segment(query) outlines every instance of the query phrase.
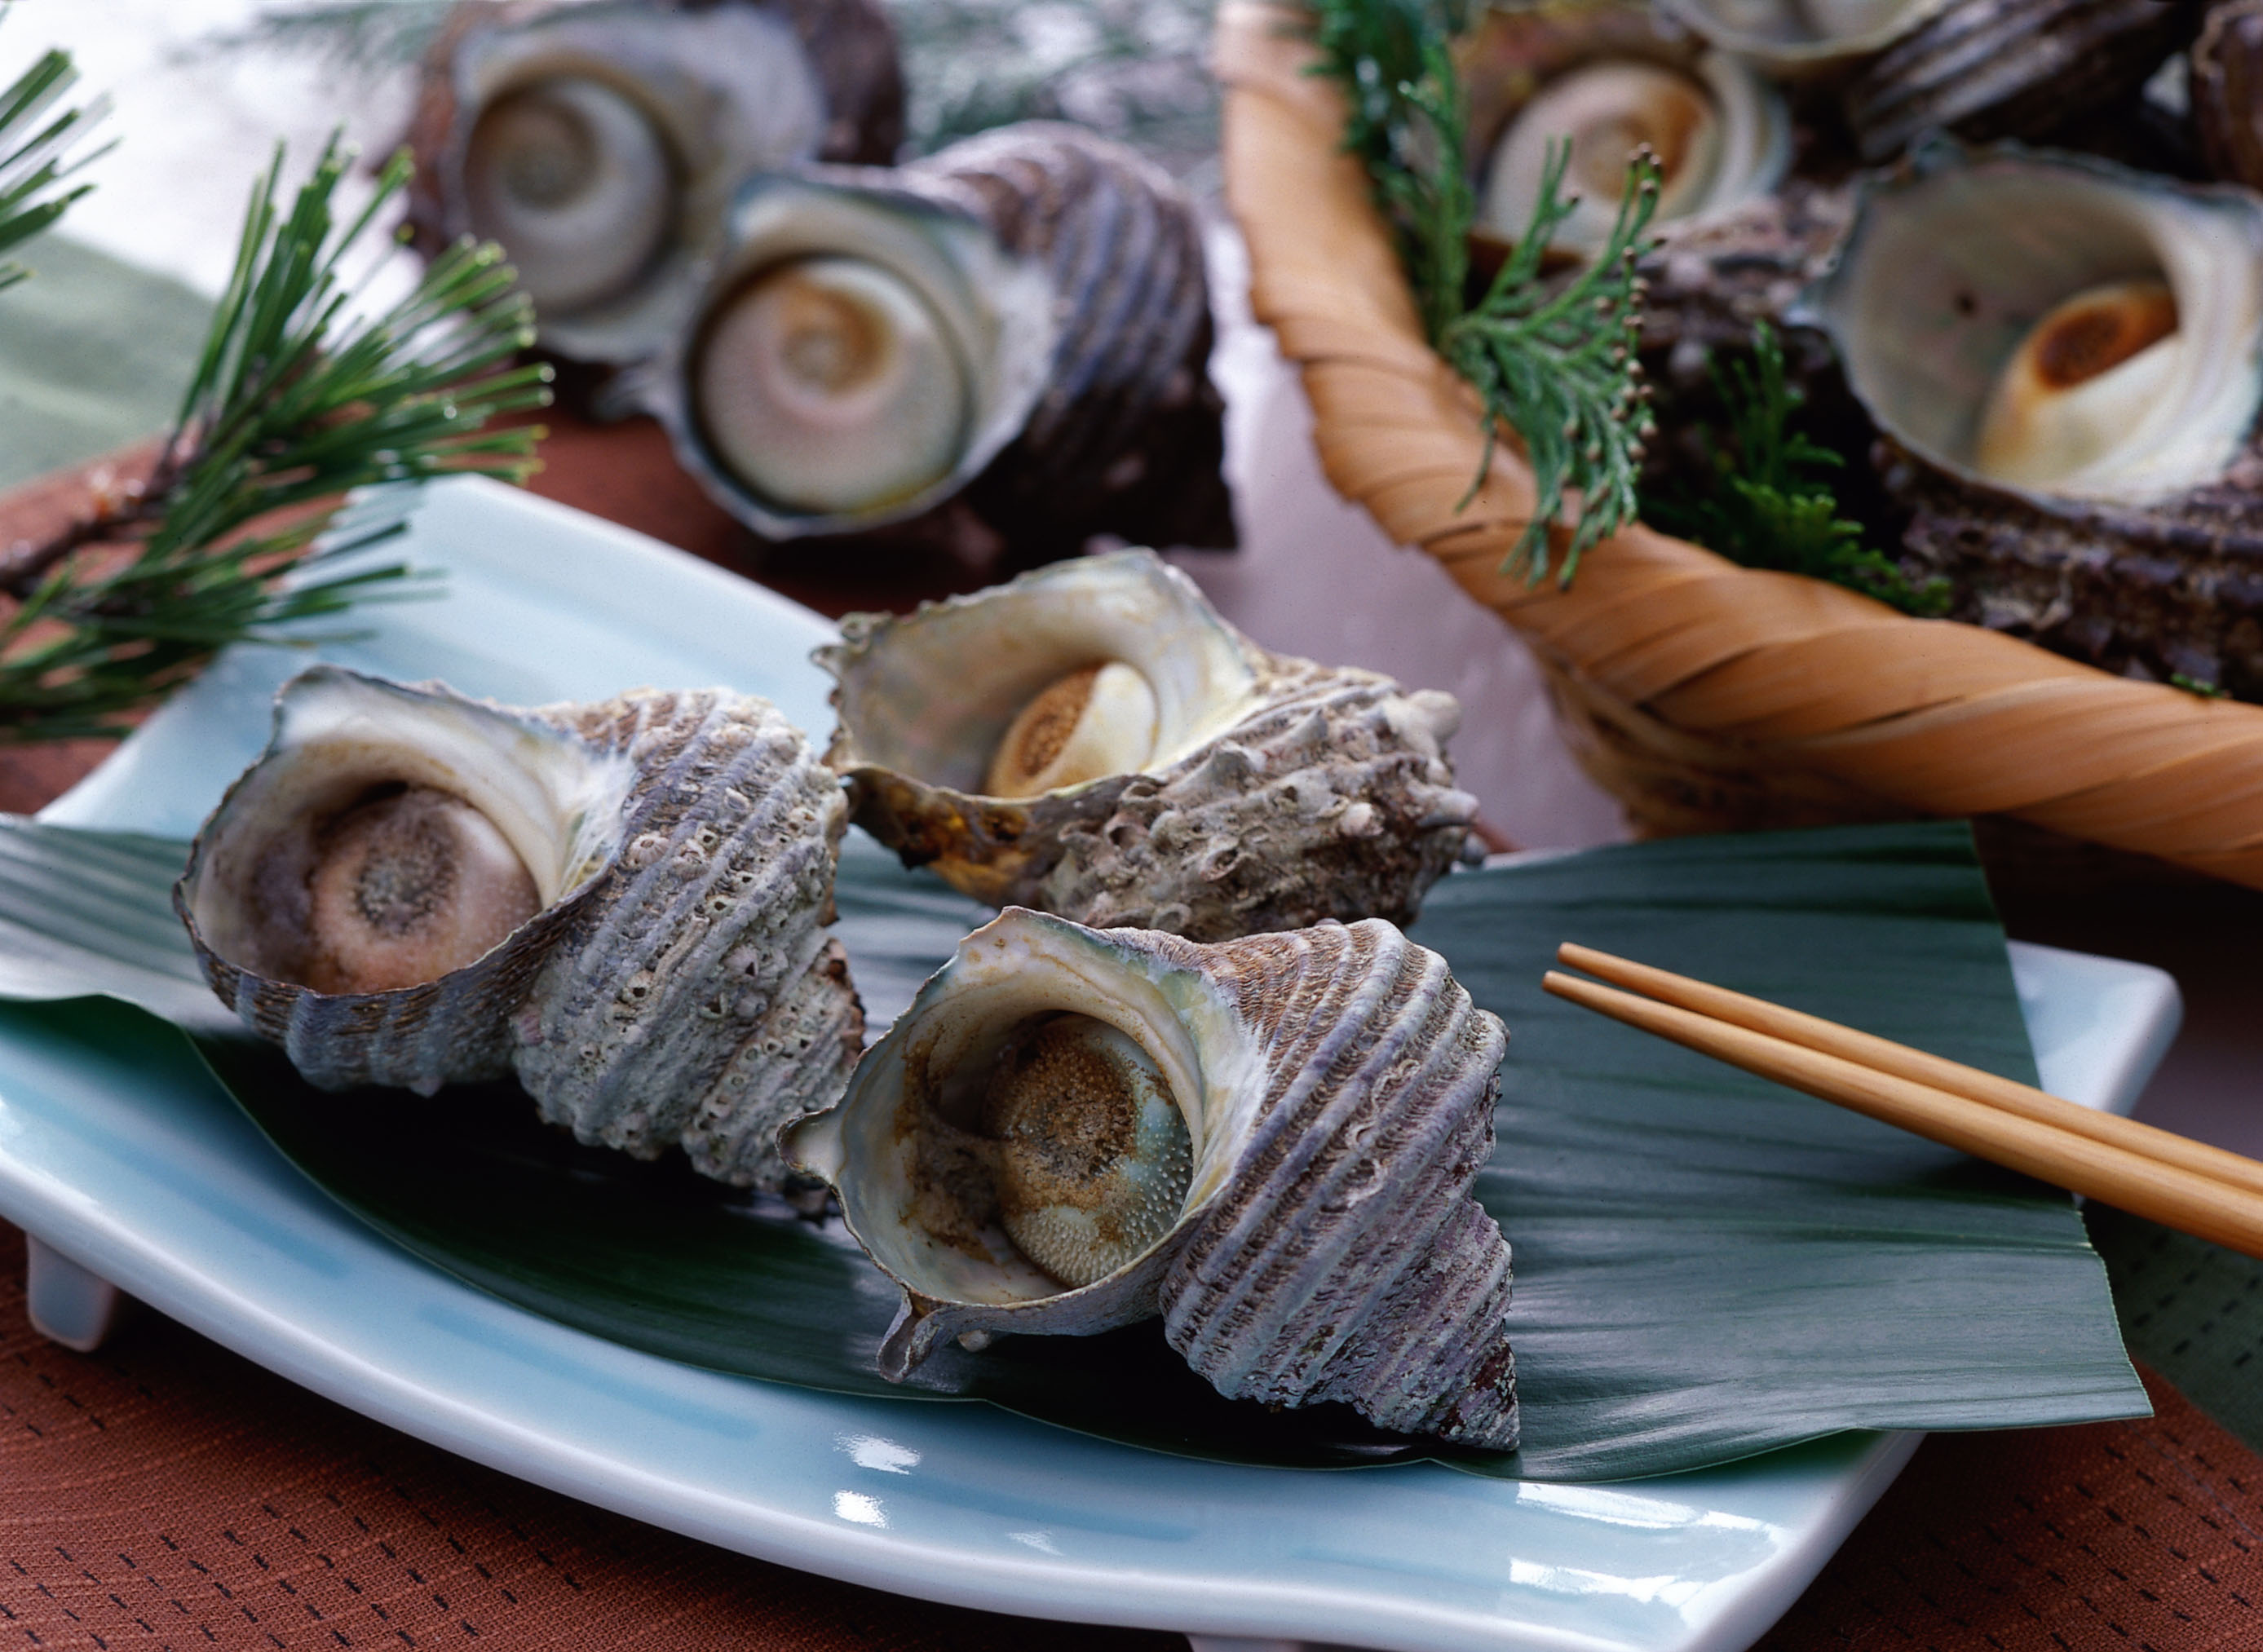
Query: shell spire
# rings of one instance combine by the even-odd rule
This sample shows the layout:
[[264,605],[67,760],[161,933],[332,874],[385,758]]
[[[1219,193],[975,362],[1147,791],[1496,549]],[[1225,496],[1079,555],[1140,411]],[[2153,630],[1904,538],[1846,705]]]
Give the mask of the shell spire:
[[[1490,1155],[1505,1030],[1454,981],[1442,959],[1374,919],[1204,945],[1153,931],[1093,929],[1014,907],[967,939],[862,1064],[840,1106],[788,1130],[787,1153],[836,1187],[850,1229],[907,1297],[878,1355],[883,1374],[899,1381],[949,1338],[978,1349],[998,1333],[1090,1334],[1160,1314],[1168,1342],[1224,1395],[1283,1405],[1344,1402],[1380,1426],[1505,1451],[1517,1441],[1515,1364],[1507,1337],[1510,1247],[1470,1189]],[[1091,1021],[1136,1045],[1185,1121],[1187,1149],[1158,1132],[1155,1159],[1171,1175],[1187,1150],[1183,1204],[1167,1230],[1103,1276],[1079,1285],[1052,1274],[1017,1247],[1001,1223],[996,1138],[985,1133],[986,1095],[1014,1074],[1017,1133],[1030,1129],[1018,1081],[1030,1039]]]

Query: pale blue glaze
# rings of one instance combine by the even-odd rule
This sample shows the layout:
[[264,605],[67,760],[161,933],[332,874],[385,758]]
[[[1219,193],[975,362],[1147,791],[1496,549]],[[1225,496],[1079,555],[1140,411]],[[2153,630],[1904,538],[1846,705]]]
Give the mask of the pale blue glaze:
[[[1042,1616],[1403,1648],[1580,1652],[1732,1652],[1787,1607],[1907,1458],[1914,1436],[1848,1435],[1717,1471],[1617,1486],[1517,1485],[1425,1465],[1340,1473],[1276,1471],[1186,1461],[1093,1441],[977,1405],[847,1398],[694,1370],[568,1331],[474,1291],[378,1238],[283,1161],[162,1028],[141,1043],[90,1048],[28,1011],[0,1007],[0,1210],[76,1262],[267,1367],[388,1424],[526,1479],[742,1552],[907,1593]],[[823,678],[805,659],[827,624],[764,591],[613,527],[481,481],[436,487],[399,552],[451,570],[449,599],[380,610],[378,638],[324,653],[346,663],[523,703],[719,682],[767,694],[816,735],[830,729]],[[56,821],[185,835],[265,737],[265,696],[300,660],[263,650],[232,657],[153,719],[115,761],[47,815]],[[2175,1024],[2175,987],[2156,970],[2021,948],[2014,962],[2046,1084],[2079,1100],[2127,1109]]]

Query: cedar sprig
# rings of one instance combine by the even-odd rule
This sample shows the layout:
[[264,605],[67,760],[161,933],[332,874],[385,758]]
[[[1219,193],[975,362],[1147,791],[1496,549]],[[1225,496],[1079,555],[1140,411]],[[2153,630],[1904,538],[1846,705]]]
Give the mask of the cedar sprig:
[[[1614,230],[1605,247],[1570,280],[1551,282],[1543,269],[1554,232],[1577,204],[1561,192],[1570,144],[1551,148],[1531,220],[1494,278],[1471,303],[1470,239],[1477,208],[1468,169],[1465,97],[1452,60],[1451,40],[1468,22],[1466,0],[1315,0],[1310,29],[1324,73],[1337,82],[1348,103],[1344,147],[1364,162],[1379,206],[1392,224],[1430,343],[1479,393],[1486,445],[1464,505],[1481,487],[1502,427],[1516,432],[1535,475],[1536,511],[1502,566],[1536,583],[1551,573],[1568,584],[1584,552],[1633,518],[1643,439],[1654,429],[1635,350],[1645,286],[1635,268],[1650,247],[1644,235],[1657,205],[1659,167],[1646,152],[1632,160]],[[1558,529],[1564,529],[1561,559],[1551,555]]]
[[389,162],[367,206],[341,225],[334,200],[354,153],[334,136],[286,212],[279,202],[283,151],[254,188],[234,268],[174,427],[146,483],[115,495],[62,535],[0,559],[0,593],[18,604],[0,628],[0,741],[116,733],[121,719],[177,685],[216,650],[241,640],[306,641],[302,623],[336,615],[385,588],[399,594],[409,572],[399,566],[330,574],[326,566],[401,530],[415,489],[383,492],[319,548],[315,545],[346,490],[466,473],[522,480],[533,467],[538,429],[484,429],[491,418],[547,404],[549,369],[511,361],[533,339],[532,311],[496,248],[463,243],[435,259],[411,295],[376,315],[358,315],[343,268],[412,173],[405,151]]
[[[104,100],[98,100],[83,108],[56,108],[78,76],[69,54],[51,48],[0,93],[0,290],[16,285],[31,272],[6,254],[45,230],[93,185],[90,183],[68,184],[73,174],[107,149],[80,150],[81,142],[107,111]],[[0,20],[7,17],[8,6],[0,4]]]
[[1787,377],[1781,343],[1767,321],[1755,323],[1751,359],[1712,364],[1711,380],[1729,418],[1722,436],[1701,429],[1711,473],[1703,491],[1691,495],[1665,492],[1644,500],[1645,516],[1746,566],[1795,573],[1847,586],[1916,616],[1935,617],[1947,610],[1950,589],[1945,579],[1916,584],[1888,557],[1865,544],[1862,524],[1842,516],[1829,475],[1845,464],[1839,452],[1814,442],[1793,424],[1804,399]]

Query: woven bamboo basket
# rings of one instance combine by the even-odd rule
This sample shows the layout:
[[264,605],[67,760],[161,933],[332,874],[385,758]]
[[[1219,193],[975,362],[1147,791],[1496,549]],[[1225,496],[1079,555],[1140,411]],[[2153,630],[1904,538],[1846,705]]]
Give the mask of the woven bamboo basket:
[[1345,111],[1333,84],[1308,72],[1314,54],[1295,33],[1298,12],[1253,0],[1228,0],[1220,15],[1215,55],[1225,90],[1224,158],[1228,201],[1250,248],[1254,309],[1303,374],[1325,473],[1397,541],[1425,551],[1529,642],[1548,675],[1574,754],[1646,833],[1668,833],[1937,815],[1999,815],[2263,889],[2263,709],[2119,678],[1975,625],[1909,617],[1855,592],[1797,575],[1746,569],[1698,546],[1636,525],[1589,551],[1568,589],[1498,572],[1535,506],[1530,474],[1504,444],[1480,489],[1464,504],[1484,449],[1475,395],[1427,345],[1412,296],[1360,165],[1339,148]]

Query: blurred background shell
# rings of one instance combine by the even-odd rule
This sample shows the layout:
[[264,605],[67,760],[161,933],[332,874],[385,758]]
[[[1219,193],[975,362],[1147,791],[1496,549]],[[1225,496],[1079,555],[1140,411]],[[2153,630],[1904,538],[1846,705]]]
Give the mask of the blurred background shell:
[[1845,112],[1864,160],[1889,160],[1926,132],[1941,129],[1974,141],[2049,138],[2072,121],[2128,100],[2199,27],[2202,11],[2191,0],[1949,0],[1859,69],[1843,94]]
[[411,211],[419,244],[428,252],[466,234],[501,242],[537,305],[542,347],[568,359],[619,364],[659,350],[697,290],[698,262],[714,248],[732,193],[753,172],[810,158],[859,162],[892,160],[903,135],[903,91],[893,31],[875,0],[508,0],[459,6],[426,55],[410,138],[421,167]]
[[275,738],[200,831],[175,900],[216,993],[321,1088],[393,1085],[423,1091],[517,1072],[546,1118],[590,1141],[649,1158],[681,1143],[702,1172],[739,1184],[777,1187],[785,1175],[773,1141],[779,1121],[836,1096],[862,1045],[862,1015],[831,921],[834,869],[846,812],[836,781],[767,701],[720,690],[631,694],[590,705],[512,710],[324,666],[295,677],[278,696]]
[[2263,189],[2263,0],[2231,0],[2211,8],[2188,58],[2188,100],[2198,143],[2211,175],[2255,189]]
[[[817,661],[835,676],[838,723],[828,760],[850,780],[857,820],[883,843],[980,899],[1039,907],[1098,927],[1138,926],[1213,941],[1335,918],[1412,920],[1424,892],[1462,851],[1476,800],[1456,788],[1444,747],[1460,717],[1450,696],[1408,691],[1377,674],[1271,655],[1223,622],[1184,575],[1143,551],[1069,561],[904,616],[850,616]],[[1103,672],[1120,672],[1125,699],[1108,698]],[[1088,748],[1092,761],[1073,768],[1054,760]]]
[[1661,8],[1715,46],[1784,79],[1830,79],[1912,32],[1955,0],[1661,0]]
[[[1099,931],[1016,908],[969,937],[866,1057],[838,1107],[792,1129],[789,1155],[835,1187],[849,1228],[906,1298],[878,1355],[882,1374],[900,1381],[948,1338],[979,1351],[998,1334],[1093,1334],[1159,1315],[1169,1344],[1224,1395],[1278,1405],[1345,1402],[1381,1427],[1507,1451],[1517,1443],[1515,1367],[1504,1322],[1511,1287],[1509,1244],[1469,1190],[1493,1149],[1493,1111],[1506,1038],[1498,1019],[1474,1006],[1440,958],[1377,920],[1204,946],[1136,928]],[[1103,1230],[1117,1218],[1109,1184],[1139,1172],[1168,1194],[1163,1208],[1095,1269],[1068,1274],[1030,1231],[1054,1205],[1096,1210]],[[1066,1071],[1056,1056],[1064,1039],[1109,1057]],[[1130,1122],[1141,1107],[1167,1115],[1148,1145]]]
[[1645,143],[1660,160],[1662,192],[1652,224],[1662,233],[1704,221],[1767,195],[1782,179],[1790,160],[1790,120],[1782,97],[1745,61],[1719,51],[1649,8],[1600,0],[1558,0],[1535,8],[1490,7],[1456,44],[1456,60],[1468,97],[1469,160],[1479,178],[1479,231],[1505,243],[1515,241],[1531,219],[1548,144],[1569,140],[1573,150],[1565,187],[1581,195],[1581,204],[1558,231],[1558,246],[1589,252],[1608,240],[1633,150]]
[[643,399],[669,428],[683,462],[724,505],[768,540],[865,533],[901,524],[959,499],[1027,560],[1074,553],[1096,532],[1152,543],[1224,546],[1234,541],[1223,474],[1222,403],[1206,372],[1212,333],[1198,217],[1186,192],[1136,151],[1072,126],[1032,121],[989,132],[895,170],[809,167],[754,180],[733,206],[726,246],[694,315],[667,358],[644,378]]
[[1910,516],[1903,545],[1916,567],[1950,579],[1957,617],[2013,631],[2119,670],[2263,691],[2263,588],[2252,560],[2263,548],[2263,461],[2254,446],[2263,393],[2263,200],[2243,190],[2187,184],[2084,156],[1938,146],[1868,189],[1836,269],[1817,292],[1815,308],[1883,440],[1877,453],[1888,487]]

